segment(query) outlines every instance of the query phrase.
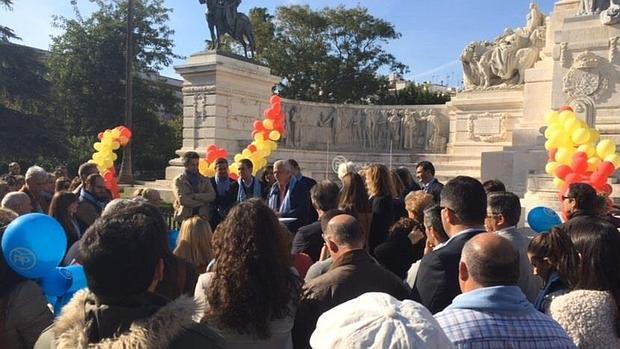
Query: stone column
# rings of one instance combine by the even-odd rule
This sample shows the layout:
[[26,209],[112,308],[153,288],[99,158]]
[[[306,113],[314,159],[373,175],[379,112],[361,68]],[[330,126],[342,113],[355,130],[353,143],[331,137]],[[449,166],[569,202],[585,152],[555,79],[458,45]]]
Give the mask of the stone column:
[[269,99],[272,93],[272,87],[280,81],[279,77],[272,75],[269,68],[241,57],[213,52],[200,52],[190,56],[185,64],[174,67],[183,78],[183,139],[182,148],[175,153],[180,156],[170,161],[170,166],[166,168],[166,179],[172,179],[183,170],[180,157],[187,151],[196,151],[203,157],[209,144],[213,144],[226,149],[232,155],[251,142],[251,133],[254,121],[263,118],[263,111],[269,107]]

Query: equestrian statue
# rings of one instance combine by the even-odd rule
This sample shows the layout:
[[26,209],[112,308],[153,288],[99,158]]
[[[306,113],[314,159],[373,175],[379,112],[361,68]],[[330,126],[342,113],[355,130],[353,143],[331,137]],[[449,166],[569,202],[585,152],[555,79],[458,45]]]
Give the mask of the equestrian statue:
[[242,0],[198,0],[202,4],[206,4],[207,9],[206,18],[209,27],[211,38],[211,43],[209,49],[215,50],[219,49],[222,41],[222,37],[227,34],[243,46],[245,58],[255,58],[255,40],[250,20],[248,16],[237,11],[239,5]]

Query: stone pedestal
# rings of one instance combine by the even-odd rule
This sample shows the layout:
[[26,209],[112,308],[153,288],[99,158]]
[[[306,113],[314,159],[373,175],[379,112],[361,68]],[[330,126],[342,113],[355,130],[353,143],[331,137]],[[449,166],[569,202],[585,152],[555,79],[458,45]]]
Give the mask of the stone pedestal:
[[230,56],[214,52],[200,52],[190,56],[186,63],[174,68],[183,78],[183,146],[176,153],[180,157],[170,161],[170,166],[166,168],[166,179],[173,179],[183,170],[180,156],[188,151],[196,151],[203,157],[209,144],[215,144],[219,147],[227,149],[230,154],[234,154],[251,141],[251,133],[254,121],[262,118],[263,111],[269,107],[269,99],[272,93],[272,87],[280,81],[279,77],[272,75],[269,68],[238,56]]
[[450,135],[448,147],[448,154],[480,154],[484,152],[501,150],[506,146],[512,146],[512,134],[522,116],[523,104],[523,91],[522,86],[512,88],[484,90],[473,90],[460,93],[448,103],[450,114]]

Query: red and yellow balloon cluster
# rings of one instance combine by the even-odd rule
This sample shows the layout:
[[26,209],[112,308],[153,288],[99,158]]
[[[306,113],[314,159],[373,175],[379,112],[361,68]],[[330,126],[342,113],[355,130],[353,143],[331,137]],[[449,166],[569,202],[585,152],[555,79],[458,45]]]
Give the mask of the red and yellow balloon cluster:
[[215,175],[215,163],[217,159],[222,158],[226,159],[228,157],[228,153],[225,149],[216,147],[215,145],[209,145],[206,152],[206,156],[204,159],[200,159],[199,164],[199,171],[203,176],[212,177]]
[[114,167],[114,163],[118,157],[114,152],[114,150],[118,150],[119,148],[127,145],[131,139],[132,133],[130,129],[124,126],[119,126],[113,129],[108,129],[98,134],[99,142],[94,143],[93,147],[96,151],[93,155],[90,161],[96,164],[100,173],[104,179],[106,187],[112,194],[113,198],[117,198],[120,197],[118,185],[116,178],[116,172]]
[[[277,141],[281,138],[285,131],[285,118],[282,110],[281,99],[278,95],[273,95],[270,99],[271,106],[264,111],[264,119],[255,121],[253,125],[252,137],[255,140],[239,153],[234,156],[234,163],[229,166],[230,177],[236,180],[239,176],[239,162],[243,159],[247,159],[251,161],[253,165],[253,175],[267,165],[267,160],[273,151],[277,149]],[[223,149],[218,148],[214,145],[210,145],[207,149],[206,159],[202,160],[199,165],[200,173],[206,176],[213,176],[215,173],[215,160],[219,158],[225,158],[229,154]]]
[[588,127],[586,123],[578,118],[570,107],[563,107],[558,111],[551,111],[544,116],[547,127],[545,134],[546,140],[545,147],[549,152],[549,159],[545,169],[548,174],[554,177],[553,181],[555,186],[560,189],[560,195],[564,195],[569,185],[573,183],[588,183],[599,192],[611,193],[611,186],[607,185],[607,180],[620,165],[620,157],[616,152],[616,145],[612,140],[606,139],[601,140],[598,131]]

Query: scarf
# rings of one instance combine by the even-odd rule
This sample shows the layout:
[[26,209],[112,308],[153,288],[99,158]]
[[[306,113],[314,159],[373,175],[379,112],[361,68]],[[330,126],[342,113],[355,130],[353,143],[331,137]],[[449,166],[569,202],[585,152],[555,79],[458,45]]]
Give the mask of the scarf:
[[292,176],[288,186],[286,194],[283,200],[278,207],[279,189],[277,182],[273,184],[270,195],[269,196],[269,200],[268,204],[270,208],[279,213],[288,213],[291,209],[291,193],[294,189],[297,183],[297,177]]
[[216,187],[217,191],[217,195],[221,197],[226,195],[230,188],[230,180],[227,176],[225,179],[221,179],[217,176],[215,176]]
[[530,312],[535,310],[534,306],[529,302],[518,286],[494,286],[477,289],[457,296],[453,301],[446,309],[468,309],[486,312],[493,312],[513,314]]
[[260,182],[255,179],[255,177],[252,177],[252,182],[250,186],[246,186],[243,181],[244,180],[240,177],[238,178],[239,190],[238,188],[237,202],[242,202],[246,200],[247,200],[246,188],[254,187],[253,188],[252,198],[256,198],[261,197],[262,189]]
[[101,213],[105,207],[105,204],[96,199],[92,194],[83,189],[82,188],[79,199],[81,201],[87,201],[94,205],[98,213],[101,214]]

